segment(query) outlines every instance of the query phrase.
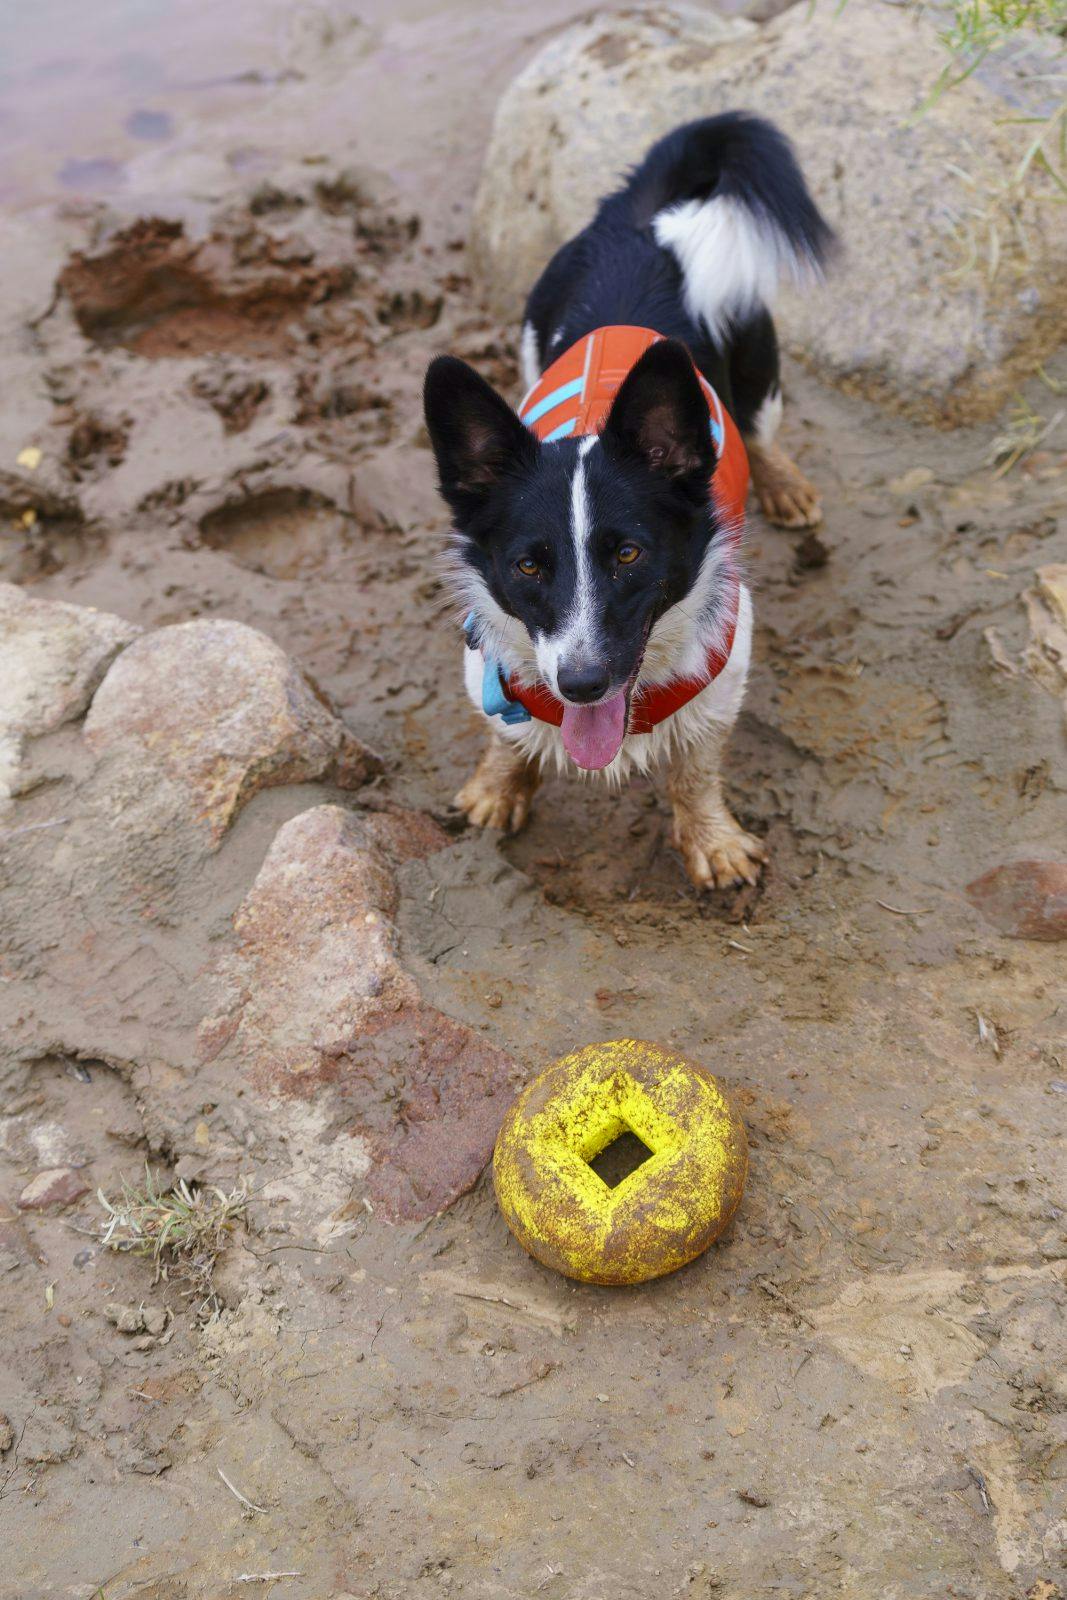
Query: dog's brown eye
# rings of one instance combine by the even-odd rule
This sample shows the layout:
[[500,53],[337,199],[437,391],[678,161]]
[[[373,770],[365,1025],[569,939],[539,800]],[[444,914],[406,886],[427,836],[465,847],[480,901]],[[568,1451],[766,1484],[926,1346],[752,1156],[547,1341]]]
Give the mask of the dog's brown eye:
[[516,561],[517,570],[524,576],[533,578],[539,576],[541,571],[540,565],[533,558],[524,557]]
[[637,545],[626,541],[617,550],[616,558],[619,563],[626,565],[631,564],[639,558],[641,551]]

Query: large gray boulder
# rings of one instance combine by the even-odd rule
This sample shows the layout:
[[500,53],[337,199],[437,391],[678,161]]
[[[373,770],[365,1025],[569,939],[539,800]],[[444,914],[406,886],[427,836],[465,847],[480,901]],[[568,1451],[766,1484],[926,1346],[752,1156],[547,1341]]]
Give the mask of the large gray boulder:
[[202,619],[169,626],[141,637],[112,667],[96,693],[85,724],[85,740],[92,752],[109,753],[143,790],[160,778],[184,792],[189,812],[217,846],[240,808],[262,788],[323,778],[346,788],[358,788],[381,769],[381,760],[345,727],[322,691],[269,638],[244,624],[224,619]]
[[61,602],[42,600],[14,584],[0,584],[0,812],[20,789],[25,741],[49,732],[85,713],[93,694],[113,660],[141,631],[138,627],[117,616]]
[[513,81],[499,104],[474,214],[472,261],[500,312],[517,318],[526,292],[555,248],[588,220],[597,201],[653,140],[681,121],[737,106],[770,116],[793,138],[812,188],[843,241],[844,256],[823,290],[784,294],[779,321],[784,343],[822,374],[925,420],[956,424],[993,414],[1067,329],[1067,209],[1053,205],[1027,207],[1028,255],[1015,251],[1010,227],[1000,226],[1001,261],[992,279],[987,268],[988,220],[976,214],[1018,163],[1024,131],[1001,120],[1021,113],[1021,83],[1008,69],[958,86],[923,116],[915,116],[946,58],[932,22],[877,0],[850,0],[842,11],[797,5],[765,27],[689,9],[596,14],[554,37]]

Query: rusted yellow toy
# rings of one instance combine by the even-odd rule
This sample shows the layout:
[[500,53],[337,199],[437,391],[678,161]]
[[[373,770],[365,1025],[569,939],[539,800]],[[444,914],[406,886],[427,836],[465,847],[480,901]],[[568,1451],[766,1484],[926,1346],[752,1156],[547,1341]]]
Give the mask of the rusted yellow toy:
[[[540,1261],[581,1281],[614,1285],[637,1283],[673,1271],[702,1252],[725,1229],[740,1203],[747,1171],[747,1145],[743,1125],[714,1078],[702,1068],[649,1042],[622,1040],[589,1046],[554,1063],[525,1090],[503,1122],[494,1154],[494,1183],[502,1213],[519,1242]],[[625,1132],[637,1137],[651,1154],[612,1187],[591,1165]]]

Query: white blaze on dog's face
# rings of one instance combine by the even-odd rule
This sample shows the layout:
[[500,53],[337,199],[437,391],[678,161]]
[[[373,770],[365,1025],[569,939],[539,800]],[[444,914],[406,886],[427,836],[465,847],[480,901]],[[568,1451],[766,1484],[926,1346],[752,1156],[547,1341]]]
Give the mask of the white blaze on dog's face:
[[630,698],[650,631],[661,617],[693,591],[717,531],[709,485],[715,462],[707,404],[686,349],[671,339],[651,346],[624,379],[600,436],[541,444],[493,389],[461,361],[444,356],[431,364],[425,388],[426,419],[438,464],[441,492],[453,512],[459,553],[465,567],[465,591],[523,624],[533,644],[538,670],[553,693],[564,702],[563,740],[576,763],[594,769],[611,762],[625,737]]
[[560,699],[579,701],[600,699],[609,686],[605,665],[605,653],[600,635],[600,616],[597,608],[591,548],[593,520],[585,458],[598,445],[595,436],[579,442],[569,485],[569,532],[572,549],[574,580],[570,607],[551,634],[535,634],[536,660],[542,676]]

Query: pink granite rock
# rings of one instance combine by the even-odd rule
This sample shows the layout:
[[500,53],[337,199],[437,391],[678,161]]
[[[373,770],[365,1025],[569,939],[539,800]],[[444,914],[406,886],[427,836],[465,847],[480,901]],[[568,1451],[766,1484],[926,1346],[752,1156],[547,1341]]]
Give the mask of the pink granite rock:
[[448,839],[425,818],[395,813],[367,816],[324,805],[295,817],[280,829],[234,922],[238,945],[220,968],[224,1002],[200,1029],[202,1058],[229,1074],[241,1073],[259,1104],[272,1109],[273,1126],[290,1130],[311,1125],[318,1169],[311,1182],[324,1187],[327,1173],[341,1174],[347,1190],[363,1194],[395,1220],[430,1217],[472,1186],[491,1156],[497,1129],[514,1091],[515,1068],[508,1057],[473,1030],[424,1003],[414,980],[400,964],[395,923],[399,895],[391,863],[442,847]]
[[968,884],[966,890],[969,900],[995,928],[1008,937],[1050,941],[1067,939],[1067,863],[1042,860],[1027,860],[1001,865]]
[[89,1185],[79,1173],[69,1166],[42,1170],[24,1187],[18,1199],[19,1209],[40,1211],[67,1206],[88,1193]]

